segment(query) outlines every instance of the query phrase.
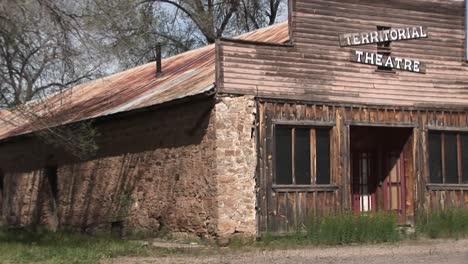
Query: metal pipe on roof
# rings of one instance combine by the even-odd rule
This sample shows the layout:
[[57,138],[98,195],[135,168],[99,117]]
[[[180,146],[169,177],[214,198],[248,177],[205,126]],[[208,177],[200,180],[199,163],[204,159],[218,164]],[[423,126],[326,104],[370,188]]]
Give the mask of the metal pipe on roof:
[[157,43],[156,46],[156,76],[160,75],[162,72],[162,65],[161,60],[162,62],[161,49],[161,43]]

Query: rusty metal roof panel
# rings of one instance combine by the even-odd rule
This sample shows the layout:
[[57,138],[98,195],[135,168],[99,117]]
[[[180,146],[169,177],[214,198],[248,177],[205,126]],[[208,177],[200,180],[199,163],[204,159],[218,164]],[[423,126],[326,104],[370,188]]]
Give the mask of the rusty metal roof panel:
[[[204,93],[214,88],[215,78],[215,46],[213,44],[162,60],[163,75],[155,77],[155,62],[149,63],[99,79],[79,85],[60,94],[53,95],[43,100],[26,104],[27,111],[14,111],[4,110],[0,111],[0,139],[31,132],[50,126],[55,126],[118,113],[159,104],[182,98]],[[289,39],[287,22],[283,22],[275,25],[241,35],[236,38],[248,40],[283,43]],[[39,116],[36,121],[29,113]]]

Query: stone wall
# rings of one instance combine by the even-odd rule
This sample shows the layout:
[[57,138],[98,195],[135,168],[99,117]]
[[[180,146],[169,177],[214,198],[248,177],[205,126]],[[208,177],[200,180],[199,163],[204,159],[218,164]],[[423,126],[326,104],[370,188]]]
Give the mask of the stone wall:
[[257,158],[256,154],[255,135],[253,128],[255,124],[255,102],[253,97],[245,96],[239,97],[223,97],[221,101],[217,103],[215,108],[216,118],[216,146],[217,164],[216,169],[218,177],[218,183],[217,187],[218,193],[217,199],[218,205],[218,235],[221,237],[229,236],[235,233],[240,233],[252,236],[256,234],[256,211],[255,174]]
[[[22,138],[0,146],[0,166],[5,172],[3,200],[4,221],[9,225],[22,226],[42,224],[52,229],[68,228],[92,233],[103,230],[109,230],[113,224],[123,224],[129,232],[138,231],[151,234],[164,230],[176,232],[187,232],[205,237],[228,236],[234,233],[255,234],[256,227],[255,214],[255,172],[256,160],[254,139],[251,132],[255,117],[253,97],[225,97],[215,103],[213,98],[190,102],[176,106],[108,119],[95,123],[100,135],[98,139],[99,152],[96,157],[87,161],[73,160],[59,150],[46,146],[34,138]],[[58,195],[54,200],[49,183],[44,174],[44,168],[51,165],[57,165]]]

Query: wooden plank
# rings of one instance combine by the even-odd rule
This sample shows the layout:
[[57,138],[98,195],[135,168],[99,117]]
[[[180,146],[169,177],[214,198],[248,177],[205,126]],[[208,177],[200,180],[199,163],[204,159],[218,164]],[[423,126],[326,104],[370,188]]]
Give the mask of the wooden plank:
[[442,211],[443,210],[446,208],[446,191],[439,191],[437,192],[438,194],[439,207]]
[[404,155],[405,159],[404,161],[405,171],[405,175],[406,179],[405,179],[406,201],[405,200],[406,206],[406,212],[407,220],[414,220],[416,199],[415,200],[416,179],[416,175],[414,164],[414,150],[415,146],[414,141],[415,143],[414,136],[415,132],[413,129],[411,136],[405,144],[404,149]]
[[310,154],[311,178],[311,183],[316,183],[316,179],[317,171],[316,172],[317,167],[316,149],[316,130],[312,128],[310,130]]
[[464,203],[462,204],[464,204],[464,208],[468,208],[468,191],[464,192],[463,191],[463,196],[464,200],[463,198]]
[[287,232],[288,230],[288,210],[287,193],[276,193],[277,197],[277,213],[275,217],[275,221],[270,224],[274,225],[271,228],[273,232]]
[[290,192],[289,195],[288,204],[290,213],[288,219],[292,219],[291,220],[289,227],[289,232],[296,232],[299,223],[298,220],[298,214],[297,210],[298,206],[298,199],[297,192]]
[[463,200],[462,202],[462,197],[461,193],[463,193],[459,190],[455,190],[457,191],[453,191],[453,203],[456,208],[460,208],[464,207],[462,206]]
[[296,202],[297,210],[296,208],[297,215],[298,227],[297,225],[298,230],[302,230],[305,226],[307,223],[307,213],[306,198],[307,192],[296,192],[297,198],[296,197]]
[[[290,29],[295,43],[295,47],[280,47],[220,41],[219,67],[220,85],[218,91],[237,94],[245,93],[273,98],[302,99],[312,101],[384,105],[443,107],[447,106],[462,107],[468,103],[468,95],[464,89],[468,84],[468,69],[463,65],[464,43],[464,11],[463,1],[453,2],[447,9],[447,2],[437,1],[403,1],[396,4],[381,0],[364,2],[355,0],[325,2],[321,0],[308,1],[298,0],[296,8],[301,9],[293,12]],[[374,32],[377,26],[382,24],[395,28],[404,28],[420,25],[427,25],[431,32],[428,38],[396,42],[392,42],[392,55],[414,58],[427,63],[426,74],[417,74],[406,72],[399,72],[398,76],[386,74],[376,73],[373,66],[349,63],[349,48],[340,47],[339,35],[354,32]],[[274,33],[287,35],[288,29],[284,28],[282,32]],[[371,47],[363,46],[363,51],[371,51]],[[388,14],[381,17],[381,13]]]
[[[266,179],[265,190],[267,198],[267,213],[266,211],[267,219],[268,231],[274,231],[281,225],[277,222],[279,218],[278,215],[278,203],[276,193],[271,192],[274,179],[274,172],[273,155],[274,151],[273,138],[274,129],[273,125],[270,120],[275,119],[277,104],[265,104],[265,133],[266,135],[264,147],[265,147],[265,156],[267,164],[265,169],[266,173],[265,175]],[[273,221],[271,221],[272,226],[270,230],[270,223],[269,219],[270,215],[273,215]]]
[[426,185],[428,189],[428,190],[435,191],[448,191],[459,190],[463,190],[467,191],[468,189],[468,184],[428,184]]
[[307,207],[308,217],[311,218],[315,216],[316,214],[315,197],[315,192],[307,192]]
[[276,184],[272,186],[272,189],[279,192],[294,192],[298,191],[303,192],[318,192],[316,191],[323,192],[332,192],[336,191],[339,187],[338,185],[332,184],[327,185],[323,184],[319,185],[311,184],[313,185],[278,185]]

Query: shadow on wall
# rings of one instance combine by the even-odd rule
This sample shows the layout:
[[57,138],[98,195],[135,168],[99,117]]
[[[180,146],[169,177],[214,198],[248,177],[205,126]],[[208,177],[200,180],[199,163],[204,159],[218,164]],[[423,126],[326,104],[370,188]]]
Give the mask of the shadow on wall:
[[46,225],[50,228],[70,228],[92,233],[105,229],[109,231],[112,226],[152,233],[156,233],[164,229],[186,232],[191,232],[204,236],[214,234],[216,227],[216,212],[215,208],[216,182],[213,182],[215,150],[215,135],[212,121],[213,97],[184,104],[97,121],[95,125],[99,132],[97,140],[99,151],[95,157],[86,161],[79,161],[57,149],[44,145],[32,138],[18,139],[0,147],[1,166],[5,171],[5,189],[3,203],[7,225],[30,226]]

